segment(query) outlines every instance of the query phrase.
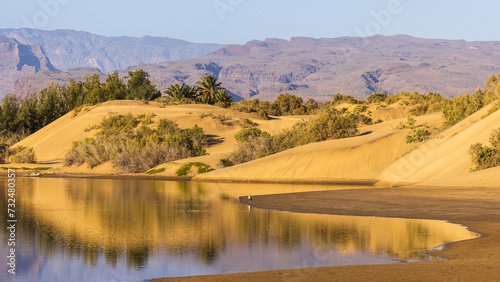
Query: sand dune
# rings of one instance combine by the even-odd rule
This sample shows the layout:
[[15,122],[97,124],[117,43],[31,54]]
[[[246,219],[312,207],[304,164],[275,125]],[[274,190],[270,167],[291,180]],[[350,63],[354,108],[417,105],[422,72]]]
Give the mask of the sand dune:
[[[489,107],[485,108],[423,144],[406,144],[405,139],[408,130],[395,128],[406,119],[389,120],[406,115],[407,109],[389,108],[372,109],[373,115],[390,121],[361,128],[364,135],[352,138],[327,141],[299,147],[254,161],[196,176],[195,179],[202,181],[229,181],[310,182],[330,182],[359,180],[370,181],[378,181],[382,185],[398,183],[413,183],[424,182],[428,186],[457,185],[478,186],[494,186],[500,181],[498,168],[470,174],[471,161],[468,152],[469,147],[476,142],[487,143],[492,130],[500,125],[500,110],[483,119]],[[161,164],[156,168],[167,168],[161,175],[170,176],[185,162],[203,162],[216,169],[218,161],[234,149],[235,143],[234,134],[243,128],[242,119],[249,119],[258,124],[261,129],[274,134],[292,126],[299,120],[312,118],[312,116],[290,116],[262,120],[253,115],[206,105],[179,105],[164,107],[154,103],[146,105],[139,101],[112,101],[83,110],[77,115],[69,113],[17,144],[34,148],[40,164],[49,164],[59,172],[108,173],[116,173],[111,164],[107,163],[90,170],[86,165],[68,168],[62,166],[62,160],[74,141],[93,136],[94,132],[84,130],[97,124],[110,113],[155,114],[153,121],[157,122],[161,118],[167,118],[175,121],[182,128],[192,127],[195,123],[207,133],[219,141],[207,148],[209,155],[181,160],[166,164]],[[442,122],[441,114],[437,113],[417,118],[417,126],[425,123],[430,126],[439,126]],[[225,116],[227,120],[222,123],[214,116]],[[188,175],[197,175],[194,170]]]
[[493,129],[497,128],[500,124],[500,110],[483,119],[481,118],[489,109],[485,108],[447,130],[437,137],[431,140],[389,166],[380,174],[379,179],[392,183],[403,182],[420,182],[456,176],[468,173],[471,167],[471,160],[468,151],[470,146],[478,142],[485,144],[488,143],[489,138]]
[[[369,133],[358,137],[320,142],[299,147],[246,163],[201,175],[194,178],[201,181],[227,180],[250,181],[248,180],[281,182],[316,182],[327,181],[334,182],[338,180],[376,180],[381,170],[417,146],[413,144],[406,144],[405,137],[407,130],[392,129],[405,119],[401,119],[365,127],[360,130]],[[418,123],[435,123],[442,120],[440,114],[434,114],[418,118]]]
[[447,177],[437,179],[433,180],[427,181],[417,184],[419,186],[434,186],[451,187],[449,186],[458,187],[495,187],[500,188],[500,167],[496,167],[488,169],[471,173],[462,174],[457,176]]
[[[211,155],[206,157],[212,165],[214,157],[220,159],[220,154],[231,152],[235,144],[234,134],[242,128],[240,118],[246,118],[252,120],[263,130],[274,133],[293,126],[299,120],[311,117],[282,117],[269,120],[263,120],[253,115],[207,105],[175,105],[162,108],[156,103],[145,104],[139,101],[113,101],[82,110],[76,117],[72,111],[15,145],[29,146],[34,148],[39,162],[60,166],[62,160],[74,141],[82,140],[86,137],[92,137],[95,132],[85,132],[86,129],[98,124],[111,113],[122,114],[132,113],[133,115],[146,114],[156,114],[152,121],[157,121],[161,118],[167,118],[173,120],[182,128],[192,127],[196,124],[204,129],[205,133],[216,138],[219,142],[207,148],[207,152]],[[67,171],[93,173],[110,173],[114,172],[111,165],[105,164],[90,171],[85,164],[78,168],[63,168]],[[211,116],[222,115],[229,119],[223,124]]]

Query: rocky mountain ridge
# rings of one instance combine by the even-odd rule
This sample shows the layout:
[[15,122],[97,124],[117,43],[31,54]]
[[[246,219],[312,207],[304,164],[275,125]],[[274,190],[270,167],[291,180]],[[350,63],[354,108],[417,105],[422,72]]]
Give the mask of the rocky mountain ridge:
[[[242,45],[226,45],[216,51],[198,58],[149,64],[132,65],[119,72],[124,76],[128,70],[143,69],[149,73],[161,91],[175,83],[195,84],[201,76],[209,74],[218,76],[232,95],[237,99],[259,98],[264,99],[273,99],[280,93],[286,92],[308,98],[323,100],[329,99],[337,93],[363,98],[376,92],[395,94],[405,91],[425,93],[436,92],[448,97],[473,91],[484,84],[489,75],[500,73],[500,42],[469,42],[461,40],[423,39],[404,35],[388,36],[375,35],[367,38],[346,37],[317,39],[304,37],[299,37],[288,40],[277,39],[255,40]],[[40,73],[17,83],[16,93],[26,91],[25,85],[36,85],[51,75]],[[69,74],[61,74],[61,78]]]
[[144,36],[140,38],[122,36],[110,37],[93,34],[88,32],[69,30],[57,30],[49,31],[33,29],[0,29],[0,36],[11,37],[24,44],[39,44],[46,53],[55,67],[64,71],[77,67],[91,67],[98,68],[103,72],[109,72],[142,63],[153,63],[195,58],[217,50],[223,46],[216,44],[203,44],[193,43],[181,40],[163,37]]
[[3,93],[7,94],[11,89],[13,83],[21,77],[37,73],[37,72],[42,71],[57,72],[57,70],[51,63],[39,44],[25,45],[14,39],[0,36],[0,94]]

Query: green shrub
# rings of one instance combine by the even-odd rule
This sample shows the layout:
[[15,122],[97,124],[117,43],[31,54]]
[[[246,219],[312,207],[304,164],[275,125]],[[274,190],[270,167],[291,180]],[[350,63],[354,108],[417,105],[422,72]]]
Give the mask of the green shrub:
[[257,127],[251,126],[253,127],[248,127],[241,130],[237,133],[234,136],[235,140],[240,142],[245,141],[249,138],[252,137],[260,137],[269,135],[268,133],[261,130]]
[[479,89],[472,95],[468,94],[457,96],[452,99],[450,103],[446,104],[443,108],[443,116],[445,120],[445,126],[452,126],[481,109],[482,108],[495,100],[498,97],[489,92],[485,92]]
[[182,165],[175,173],[178,176],[183,176],[187,175],[193,166],[195,166],[199,169],[197,169],[197,173],[204,173],[215,170],[208,165],[200,162],[190,162]]
[[153,169],[146,172],[144,173],[151,175],[163,172],[167,169],[165,168],[161,168],[157,169]]
[[384,102],[387,98],[388,95],[385,93],[375,93],[371,95],[370,95],[367,100],[369,104],[370,103],[371,104]]
[[31,147],[19,146],[9,150],[9,153],[10,161],[14,163],[36,163],[36,159],[37,159],[33,148]]
[[142,125],[138,127],[142,119],[147,119],[146,115],[135,117],[129,115],[111,115],[103,120],[95,129],[99,129],[95,137],[74,142],[71,150],[67,152],[64,161],[64,166],[80,165],[86,162],[90,169],[110,160],[119,171],[128,173],[144,172],[162,163],[184,158],[198,156],[206,154],[204,147],[209,143],[202,129],[196,125],[192,128],[182,130],[171,120],[161,119],[155,129]]
[[344,116],[335,110],[321,114],[309,122],[302,121],[297,123],[292,129],[285,130],[274,136],[268,134],[255,127],[251,127],[243,129],[234,136],[238,142],[234,151],[228,157],[229,161],[235,164],[239,164],[263,157],[292,148],[314,142],[355,136],[358,132],[357,125],[359,117],[356,115],[348,115]]
[[409,134],[405,136],[406,140],[406,143],[422,142],[426,142],[431,134],[428,130],[424,129],[415,129],[412,134]]
[[234,166],[234,163],[232,162],[228,159],[220,159],[220,166],[223,167],[229,167]]
[[474,168],[471,170],[475,171],[500,166],[500,128],[493,131],[490,137],[490,146],[484,146],[480,143],[476,143],[470,147],[469,152]]

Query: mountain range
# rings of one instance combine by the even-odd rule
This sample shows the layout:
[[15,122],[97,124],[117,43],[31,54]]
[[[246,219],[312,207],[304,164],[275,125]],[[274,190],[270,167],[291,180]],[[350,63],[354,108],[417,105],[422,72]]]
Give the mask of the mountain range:
[[129,66],[141,63],[154,63],[164,61],[171,61],[195,58],[217,50],[223,46],[216,44],[199,44],[171,38],[146,36],[139,38],[123,36],[115,37],[107,37],[81,31],[67,30],[57,30],[49,31],[33,29],[0,29],[0,36],[11,37],[24,44],[39,44],[50,59],[55,68],[64,71],[78,67],[88,67],[99,68],[103,73],[123,69]]
[[201,75],[208,74],[218,75],[224,84],[234,95],[244,99],[253,98],[271,99],[284,92],[325,100],[337,93],[348,94],[362,98],[379,91],[395,95],[403,91],[416,91],[420,93],[437,92],[447,97],[474,91],[478,87],[483,86],[489,75],[500,72],[500,42],[470,42],[458,40],[421,39],[404,35],[390,36],[375,36],[364,38],[347,37],[328,39],[318,39],[302,37],[292,38],[288,41],[279,39],[267,39],[263,41],[251,41],[243,45],[227,45],[215,52],[195,59],[133,66],[128,69],[142,68],[151,74],[162,89],[173,83],[184,83],[193,84]]
[[14,39],[0,36],[0,94],[10,92],[12,87],[12,83],[20,77],[36,73],[40,71],[46,71],[50,72],[57,71],[43,51],[39,44],[25,45]]
[[[58,71],[46,69],[17,80],[11,89],[18,95],[24,95],[42,88],[50,81],[64,83],[68,77],[79,79],[87,72],[108,72],[115,69],[121,69],[121,75],[125,75],[127,70],[142,69],[148,72],[161,91],[175,83],[195,84],[201,76],[209,74],[218,76],[228,90],[237,100],[251,98],[272,99],[280,93],[289,93],[325,101],[337,92],[363,98],[378,91],[394,95],[402,91],[416,91],[421,93],[436,92],[448,97],[473,91],[484,84],[489,75],[500,72],[500,42],[469,42],[461,40],[423,39],[404,35],[388,36],[377,35],[365,38],[354,37],[328,38],[317,39],[298,36],[289,40],[276,39],[254,40],[242,45],[200,45],[185,43],[193,47],[185,57],[170,51],[168,60],[143,47],[133,47],[140,42],[157,42],[157,45],[143,45],[158,51],[172,42],[186,42],[178,40],[145,37],[132,39],[127,37],[108,38],[75,31],[58,31],[46,32],[25,29],[21,30],[0,30],[0,34],[7,32],[17,40],[22,33],[24,42],[34,44],[38,42]],[[129,55],[116,51],[117,46],[128,49]],[[40,34],[51,34],[42,40],[36,41]],[[168,50],[182,50],[180,45]],[[114,63],[103,64],[110,61],[112,57]],[[100,45],[95,42],[109,42]],[[126,48],[130,43],[133,48]]]

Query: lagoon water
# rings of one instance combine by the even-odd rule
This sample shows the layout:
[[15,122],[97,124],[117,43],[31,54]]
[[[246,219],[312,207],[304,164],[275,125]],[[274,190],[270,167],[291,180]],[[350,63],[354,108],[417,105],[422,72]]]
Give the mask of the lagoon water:
[[[5,253],[2,249],[0,276],[2,281],[133,281],[163,277],[183,276],[342,265],[394,263],[401,261],[435,260],[440,258],[420,254],[418,251],[437,247],[450,242],[478,237],[464,227],[440,221],[304,214],[254,209],[238,203],[238,196],[338,189],[357,189],[366,187],[345,186],[193,183],[141,180],[46,178],[17,178],[16,211],[19,219],[16,232],[17,273],[14,277],[7,272]],[[1,212],[1,248],[7,250],[6,211]],[[0,178],[1,200],[5,204],[7,199],[6,178]],[[308,276],[310,269],[297,270],[296,277]]]

